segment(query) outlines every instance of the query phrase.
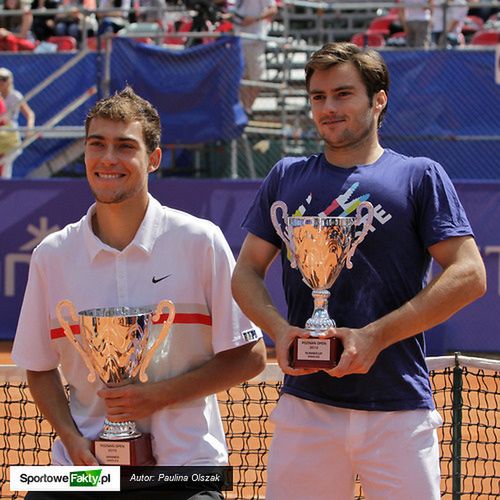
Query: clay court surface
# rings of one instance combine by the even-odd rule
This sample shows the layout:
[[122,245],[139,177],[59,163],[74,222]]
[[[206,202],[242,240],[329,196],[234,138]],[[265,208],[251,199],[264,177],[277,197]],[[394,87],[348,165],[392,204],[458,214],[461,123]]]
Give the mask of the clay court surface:
[[[227,498],[239,498],[244,499],[265,498],[266,469],[267,453],[273,430],[268,418],[278,397],[279,383],[257,383],[231,389],[229,398],[226,394],[220,394],[221,410],[226,428],[229,446],[232,451],[231,464],[234,468],[235,489],[227,494]],[[480,377],[467,377],[462,393],[464,403],[461,451],[462,455],[463,499],[492,499],[500,497],[499,471],[500,463],[500,427],[498,405],[500,398],[497,376],[479,371]],[[39,464],[48,463],[49,458],[50,438],[32,436],[35,426],[36,409],[33,404],[20,403],[7,410],[3,404],[0,408],[0,437],[6,436],[0,447],[6,448],[31,449],[31,451],[16,451],[4,452],[2,466],[23,461],[27,465],[35,464],[35,450],[44,449],[38,456]],[[440,430],[442,462],[442,498],[452,499],[452,461],[453,447],[451,441],[452,422],[450,372],[435,375],[433,379],[436,403],[445,421],[445,425]],[[0,364],[10,364],[10,342],[0,342]],[[23,399],[26,394],[20,395],[18,389],[12,388],[8,398]],[[2,498],[17,498],[9,492],[6,485],[2,485]],[[50,432],[49,426],[39,421],[44,433]],[[6,410],[13,418],[6,419]],[[5,473],[5,468],[0,477]]]

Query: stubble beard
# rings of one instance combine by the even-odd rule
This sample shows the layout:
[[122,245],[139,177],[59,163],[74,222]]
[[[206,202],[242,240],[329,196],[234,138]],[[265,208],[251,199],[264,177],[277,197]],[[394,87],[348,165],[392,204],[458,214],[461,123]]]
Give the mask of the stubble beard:
[[339,138],[334,141],[328,139],[328,132],[318,133],[325,144],[327,149],[333,151],[352,150],[350,151],[362,149],[367,144],[369,144],[371,140],[377,133],[377,127],[373,121],[373,116],[369,108],[364,118],[360,124],[362,128],[359,132],[356,133],[349,129],[344,129]]

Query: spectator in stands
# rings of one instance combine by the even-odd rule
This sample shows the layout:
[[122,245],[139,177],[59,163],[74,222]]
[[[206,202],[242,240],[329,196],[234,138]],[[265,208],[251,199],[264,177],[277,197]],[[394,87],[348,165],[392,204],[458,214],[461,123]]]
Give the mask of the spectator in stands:
[[156,23],[162,21],[163,14],[167,11],[166,6],[166,0],[139,0],[139,7],[147,9],[147,11],[136,15],[135,22],[147,22]]
[[[55,25],[56,13],[55,12],[48,14],[34,14],[32,31],[36,39],[40,41],[45,41],[50,37],[55,35]],[[55,10],[59,8],[60,0],[33,0],[31,6],[33,10]]]
[[[436,429],[443,422],[435,407],[425,357],[424,331],[434,327],[486,292],[486,273],[472,230],[454,187],[443,168],[432,159],[408,157],[380,146],[378,131],[388,103],[389,71],[379,52],[347,43],[329,43],[313,54],[306,65],[306,85],[314,123],[324,143],[323,152],[306,157],[287,157],[278,162],[264,181],[242,225],[250,232],[243,243],[233,275],[233,294],[246,315],[265,330],[275,340],[277,361],[286,375],[282,394],[271,418],[276,427],[268,459],[267,498],[274,500],[300,500],[353,499],[355,477],[358,473],[366,498],[394,500],[440,500],[439,448]],[[299,271],[291,266],[289,254],[272,223],[270,209],[277,200],[285,203],[290,214],[341,216],[351,214],[360,201],[368,199],[376,209],[370,230],[353,255],[353,269],[343,270],[333,286],[328,310],[338,325],[323,333],[341,340],[344,350],[335,369],[291,368],[288,350],[295,338],[311,336],[304,326],[314,309],[310,289],[303,281]],[[267,270],[280,252],[288,315],[285,320],[273,304],[264,281]],[[345,252],[333,244],[332,261],[345,261]],[[443,269],[429,280],[432,257]],[[320,246],[316,256],[302,262],[328,261]],[[333,238],[346,239],[346,233],[340,228]],[[315,275],[311,267],[305,273]]]
[[0,96],[0,178],[10,178],[11,176],[5,169],[5,157],[14,149],[18,146],[18,134],[10,130],[11,126],[6,106],[4,100]]
[[[0,11],[2,15],[0,18],[0,50],[12,50],[16,51],[20,49],[33,50],[34,46],[31,30],[33,22],[33,16],[30,9],[29,2],[22,0],[5,0],[3,11]],[[22,14],[4,15],[9,11],[22,11]]]
[[406,46],[414,48],[427,48],[430,46],[431,24],[432,11],[434,0],[411,0],[410,5],[399,10],[400,19],[406,36]]
[[[19,125],[18,121],[20,112],[25,119],[27,128],[33,128],[35,125],[35,114],[29,105],[23,101],[23,95],[19,91],[15,89],[13,73],[7,68],[0,68],[0,95],[4,101],[6,106],[11,128],[17,128]],[[3,177],[11,178],[13,165],[16,158],[22,153],[22,149],[17,147],[3,158]],[[19,133],[16,132],[17,139],[16,144],[20,146],[20,140]],[[29,130],[25,135],[28,137],[31,136]]]
[[[258,81],[263,78],[266,67],[266,42],[261,40],[254,39],[259,36],[262,37],[267,35],[269,31],[271,22],[277,11],[277,6],[275,0],[238,0],[237,4],[232,16],[236,34],[251,35],[255,36],[255,38],[242,38],[242,43],[244,62],[244,78],[253,81]],[[240,93],[241,100],[246,113],[251,117],[253,105],[260,92],[260,88],[253,86],[242,86]]]
[[464,38],[462,34],[462,30],[468,11],[467,0],[454,0],[448,3],[448,0],[437,0],[434,7],[432,15],[432,42],[434,47],[454,47],[465,44]]
[[98,26],[98,35],[108,32],[116,33],[129,24],[129,17],[131,14],[131,0],[98,0],[98,9],[106,12],[97,12]]
[[55,35],[60,36],[70,36],[80,41],[82,37],[82,29],[86,29],[88,36],[95,36],[97,32],[97,20],[93,12],[86,15],[81,12],[80,8],[90,11],[96,11],[96,0],[65,0],[63,7],[65,13],[57,14],[55,20]]

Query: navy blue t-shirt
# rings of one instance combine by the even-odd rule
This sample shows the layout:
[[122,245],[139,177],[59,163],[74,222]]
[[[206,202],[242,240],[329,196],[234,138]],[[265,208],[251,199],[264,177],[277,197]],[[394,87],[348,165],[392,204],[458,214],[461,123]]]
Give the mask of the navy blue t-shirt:
[[[253,234],[281,248],[283,283],[288,310],[288,322],[302,328],[314,310],[311,289],[303,282],[299,270],[291,268],[284,245],[273,227],[269,209],[275,200],[285,201],[289,215],[308,215],[353,216],[360,201],[369,200],[375,208],[371,229],[356,250],[352,259],[353,269],[344,268],[330,290],[329,313],[339,327],[360,328],[398,308],[418,294],[427,283],[431,260],[427,247],[451,237],[472,235],[472,230],[451,181],[441,166],[428,158],[407,157],[386,149],[376,163],[348,168],[340,168],[328,163],[323,154],[300,158],[287,157],[277,163],[264,181],[243,223],[243,227]],[[304,376],[285,376],[284,392],[309,400],[346,408],[387,411],[434,407],[425,356],[423,333],[394,344],[382,351],[367,374],[334,378],[322,372]]]

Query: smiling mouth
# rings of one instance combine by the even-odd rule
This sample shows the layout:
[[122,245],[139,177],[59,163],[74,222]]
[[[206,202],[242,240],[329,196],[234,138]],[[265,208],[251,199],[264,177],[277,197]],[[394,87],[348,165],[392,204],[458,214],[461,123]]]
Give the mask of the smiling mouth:
[[124,176],[124,174],[114,173],[102,173],[98,172],[95,174],[98,178],[105,179],[111,179],[111,180],[120,178]]

